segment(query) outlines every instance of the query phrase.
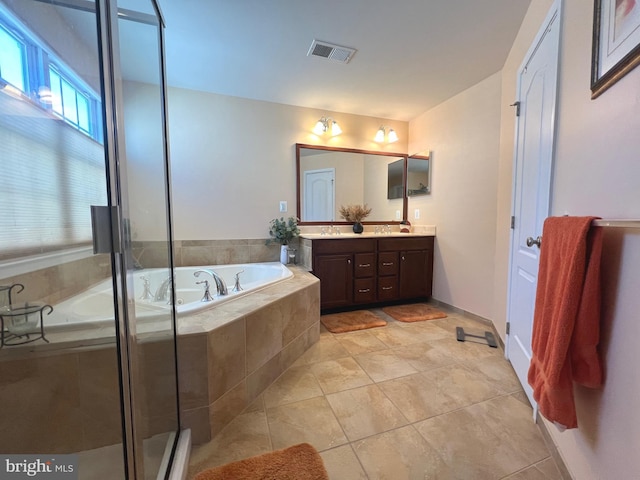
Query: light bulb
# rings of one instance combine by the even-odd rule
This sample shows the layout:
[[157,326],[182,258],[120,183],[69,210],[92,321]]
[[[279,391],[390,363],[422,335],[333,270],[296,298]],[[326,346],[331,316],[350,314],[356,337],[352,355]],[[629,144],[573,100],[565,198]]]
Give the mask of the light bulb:
[[396,133],[393,129],[390,129],[388,135],[388,142],[391,143],[398,141],[398,137]]
[[313,129],[313,132],[317,135],[322,135],[325,131],[326,133],[326,121],[323,119],[318,120],[318,121]]
[[332,124],[331,130],[331,134],[334,136],[339,135],[342,133],[342,129],[339,126],[336,121],[333,121]]
[[384,136],[385,134],[384,127],[381,126],[377,132],[374,138],[374,141],[379,142],[384,142]]

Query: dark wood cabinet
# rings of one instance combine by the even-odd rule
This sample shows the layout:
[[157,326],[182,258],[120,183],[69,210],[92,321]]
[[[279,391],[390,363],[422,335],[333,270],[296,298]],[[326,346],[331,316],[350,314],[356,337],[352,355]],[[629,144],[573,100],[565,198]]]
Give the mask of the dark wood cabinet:
[[394,237],[383,238],[313,239],[312,244],[312,263],[313,273],[321,280],[321,306],[323,310],[337,308],[431,297],[432,287],[433,255],[434,237],[428,236]]

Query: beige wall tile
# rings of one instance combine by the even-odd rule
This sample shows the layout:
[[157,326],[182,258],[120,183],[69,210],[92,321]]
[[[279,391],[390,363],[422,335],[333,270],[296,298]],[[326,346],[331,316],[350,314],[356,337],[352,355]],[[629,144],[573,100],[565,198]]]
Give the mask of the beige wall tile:
[[181,409],[186,410],[208,406],[209,400],[208,362],[206,361],[208,353],[207,347],[208,343],[208,338],[206,334],[199,335],[178,335],[177,340],[180,403]]
[[208,370],[208,391],[210,403],[215,401],[239,383],[246,375],[246,350],[245,346],[246,326],[245,318],[241,318],[214,330],[208,334],[208,352],[207,356]]

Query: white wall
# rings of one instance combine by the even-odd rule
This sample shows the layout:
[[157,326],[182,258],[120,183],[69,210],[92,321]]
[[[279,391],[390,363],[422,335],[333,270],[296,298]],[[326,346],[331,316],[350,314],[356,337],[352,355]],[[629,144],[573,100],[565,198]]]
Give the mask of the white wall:
[[[176,240],[249,239],[268,237],[268,223],[273,218],[283,216],[296,216],[296,191],[295,144],[300,143],[364,149],[373,151],[406,153],[408,123],[363,116],[344,114],[173,88],[169,90],[169,123],[171,151],[174,231]],[[310,131],[321,116],[331,116],[339,123],[344,133],[334,138],[318,137]],[[382,123],[396,129],[401,141],[388,145],[380,145],[373,141],[376,131]],[[288,213],[280,213],[278,207],[281,200],[288,201]]]
[[[409,152],[432,151],[431,173],[432,177],[432,195],[409,198],[409,220],[415,225],[436,224],[437,232],[434,263],[433,297],[439,300],[487,318],[493,318],[493,285],[496,226],[496,214],[499,142],[501,77],[498,73],[411,121]],[[420,210],[420,219],[414,217],[416,208]]]
[[[563,0],[564,15],[562,26],[557,136],[551,214],[598,215],[604,218],[640,218],[640,164],[637,153],[640,149],[640,69],[634,70],[595,101],[590,99],[590,80],[593,3],[582,0]],[[640,336],[638,314],[640,307],[640,231],[605,229],[605,243],[603,255],[603,324],[602,349],[605,366],[605,386],[602,390],[575,389],[579,428],[561,433],[549,424],[549,429],[572,475],[579,480],[636,478],[640,469],[640,424],[637,407],[640,396],[640,371],[637,367],[637,340]],[[503,91],[497,228],[496,233],[495,322],[502,333],[505,323],[509,231],[507,227],[511,202],[511,182],[513,154],[514,120],[508,104],[515,98],[516,71],[552,3],[548,0],[533,0],[522,27],[503,70]]]

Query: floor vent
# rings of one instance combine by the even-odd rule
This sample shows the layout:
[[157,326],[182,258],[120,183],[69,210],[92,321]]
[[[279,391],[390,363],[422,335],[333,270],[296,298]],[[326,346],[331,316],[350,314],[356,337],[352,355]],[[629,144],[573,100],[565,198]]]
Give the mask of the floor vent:
[[351,59],[356,51],[356,49],[341,46],[320,41],[314,39],[306,56],[314,56],[336,61],[343,63],[348,63]]

